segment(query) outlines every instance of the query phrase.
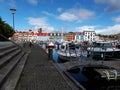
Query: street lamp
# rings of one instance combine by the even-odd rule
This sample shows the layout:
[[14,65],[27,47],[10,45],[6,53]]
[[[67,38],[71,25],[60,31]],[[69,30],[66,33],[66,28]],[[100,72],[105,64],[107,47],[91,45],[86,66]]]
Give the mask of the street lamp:
[[14,29],[14,16],[16,9],[15,8],[11,8],[10,10],[12,14],[13,18],[13,31]]

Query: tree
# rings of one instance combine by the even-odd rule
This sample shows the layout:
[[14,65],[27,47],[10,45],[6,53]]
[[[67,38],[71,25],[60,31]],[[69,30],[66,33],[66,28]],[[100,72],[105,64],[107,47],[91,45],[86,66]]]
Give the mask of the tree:
[[[12,36],[15,32],[11,26],[9,24],[5,23],[5,20],[4,22],[0,16],[0,34],[1,34],[7,38],[12,37]],[[0,37],[0,40],[3,40],[1,41],[6,40],[2,37]]]

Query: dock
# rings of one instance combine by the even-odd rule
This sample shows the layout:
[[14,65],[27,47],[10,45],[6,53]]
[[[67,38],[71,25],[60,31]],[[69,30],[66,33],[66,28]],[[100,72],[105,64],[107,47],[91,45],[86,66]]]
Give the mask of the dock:
[[53,61],[54,60],[49,60],[48,57],[47,53],[41,48],[39,47],[41,46],[36,45],[33,47],[29,48],[31,53],[30,54],[27,60],[22,73],[18,83],[15,90],[80,90],[79,88],[74,85],[76,84],[74,84],[66,77],[63,74],[55,64]]

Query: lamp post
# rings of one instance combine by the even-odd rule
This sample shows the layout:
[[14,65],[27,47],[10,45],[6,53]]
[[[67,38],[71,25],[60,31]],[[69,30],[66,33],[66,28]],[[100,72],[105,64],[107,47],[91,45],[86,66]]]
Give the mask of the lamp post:
[[16,9],[15,8],[11,8],[10,10],[12,14],[13,18],[13,31],[14,29],[14,16]]

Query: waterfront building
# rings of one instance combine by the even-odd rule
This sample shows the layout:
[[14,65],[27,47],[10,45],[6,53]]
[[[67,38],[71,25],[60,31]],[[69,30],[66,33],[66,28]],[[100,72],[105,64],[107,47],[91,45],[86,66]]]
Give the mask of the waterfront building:
[[96,41],[96,38],[98,41],[98,37],[96,37],[96,35],[95,31],[91,31],[87,30],[82,32],[75,32],[63,33],[58,31],[50,32],[52,33],[46,32],[43,30],[39,30],[41,31],[35,30],[34,31],[30,30],[32,31],[22,32],[17,32],[13,35],[13,39],[15,40],[24,41],[35,41],[33,42],[40,41],[49,41],[47,40],[52,41],[64,41],[62,40],[71,41],[80,41],[78,42],[84,41],[93,42],[91,41]]
[[96,35],[95,31],[90,31],[92,30],[88,31],[83,31],[84,35],[84,41],[92,42],[95,41],[95,35]]
[[34,32],[19,32],[19,36],[18,37],[20,41],[33,41],[34,39]]
[[68,41],[74,41],[75,39],[75,34],[72,32],[68,32],[70,33],[66,33],[65,36],[65,40]]
[[16,41],[20,40],[18,39],[19,35],[19,33],[18,32],[17,32],[13,34],[12,39]]
[[49,38],[49,33],[45,32],[38,32],[37,34],[39,42],[40,41],[47,41]]
[[19,32],[18,40],[21,41],[29,41],[29,32]]
[[49,33],[49,40],[52,41],[61,41],[62,39],[65,40],[65,34],[60,32],[51,32],[53,33]]
[[80,42],[84,40],[84,36],[83,32],[77,32],[73,33],[75,34],[75,41],[76,41]]

